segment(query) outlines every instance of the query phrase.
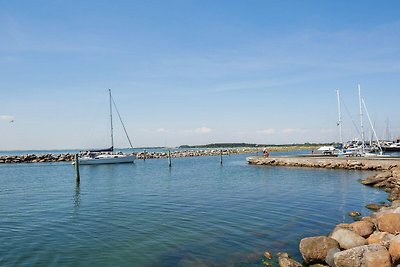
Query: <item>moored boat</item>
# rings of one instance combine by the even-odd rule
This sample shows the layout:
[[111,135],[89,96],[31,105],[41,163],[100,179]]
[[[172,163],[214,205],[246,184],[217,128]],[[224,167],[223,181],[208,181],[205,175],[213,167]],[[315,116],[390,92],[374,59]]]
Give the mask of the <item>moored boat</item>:
[[[106,149],[94,150],[85,151],[80,153],[80,157],[78,158],[79,164],[84,165],[112,164],[123,163],[134,163],[135,155],[134,153],[129,154],[125,154],[121,152],[114,152],[113,126],[113,122],[112,109],[113,103],[116,110],[128,140],[131,148],[133,149],[132,144],[128,135],[125,127],[122,120],[111,94],[111,90],[109,89],[110,120],[111,132],[111,147]],[[72,164],[76,164],[73,161]]]

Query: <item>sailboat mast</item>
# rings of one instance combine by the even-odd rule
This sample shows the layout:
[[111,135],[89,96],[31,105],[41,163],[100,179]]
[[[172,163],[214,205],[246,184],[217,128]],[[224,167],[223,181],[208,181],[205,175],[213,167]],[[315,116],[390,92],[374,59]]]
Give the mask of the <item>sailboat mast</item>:
[[339,90],[336,90],[337,95],[338,111],[338,121],[339,131],[340,143],[343,144],[342,131],[342,126],[341,113],[340,98],[340,94]]
[[363,119],[362,104],[361,89],[360,84],[358,84],[359,100],[360,119],[361,134],[362,144],[362,152],[364,152],[365,144],[364,132]]
[[109,90],[109,102],[110,118],[110,125],[111,141],[111,147],[113,151],[114,148],[113,131],[113,126],[112,109],[112,100],[111,89],[107,89]]
[[374,127],[373,126],[368,110],[365,103],[364,99],[362,97],[362,103],[365,109],[367,116],[368,119],[374,135],[377,141],[377,143],[381,153],[383,153],[380,143],[379,139],[378,138]]

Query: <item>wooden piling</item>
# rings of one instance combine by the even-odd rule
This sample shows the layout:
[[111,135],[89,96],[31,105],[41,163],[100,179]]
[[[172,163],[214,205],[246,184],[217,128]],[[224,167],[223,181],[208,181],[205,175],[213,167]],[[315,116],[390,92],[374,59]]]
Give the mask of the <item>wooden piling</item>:
[[172,167],[171,154],[170,149],[168,152],[169,164],[170,169]]
[[223,162],[223,156],[222,158],[223,152],[221,148],[220,153],[220,163],[222,166]]
[[145,162],[146,158],[146,150],[144,150],[143,155],[143,159]]
[[78,154],[75,154],[75,166],[76,182],[79,183],[80,183],[80,179],[79,166],[79,159]]

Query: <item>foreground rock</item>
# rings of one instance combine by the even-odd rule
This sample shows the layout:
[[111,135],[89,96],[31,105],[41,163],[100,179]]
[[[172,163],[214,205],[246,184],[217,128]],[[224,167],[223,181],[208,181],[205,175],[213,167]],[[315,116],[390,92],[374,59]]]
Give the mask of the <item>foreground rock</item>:
[[377,218],[378,222],[378,226],[379,230],[383,232],[387,232],[395,235],[400,233],[400,214],[398,213],[387,213],[389,214],[384,214],[380,216]]
[[324,262],[327,256],[329,250],[339,248],[339,243],[335,240],[331,238],[323,236],[319,236],[317,237],[313,237],[305,238],[301,240],[299,248],[301,253],[304,260],[307,264]]
[[394,237],[390,242],[389,252],[392,258],[393,262],[398,263],[399,263],[400,259],[400,235]]
[[377,244],[387,247],[385,248],[389,248],[389,245],[391,241],[394,237],[395,236],[391,234],[386,232],[375,232],[369,236],[367,240],[368,244]]
[[339,252],[334,255],[334,263],[336,267],[382,267],[391,267],[391,258],[389,253],[386,248],[380,245],[375,244],[369,245],[361,246]]
[[352,231],[362,237],[367,237],[371,235],[374,231],[375,227],[373,223],[369,221],[358,221],[351,224],[350,225]]
[[339,244],[341,249],[349,249],[367,244],[367,243],[366,239],[361,236],[350,230],[339,227],[336,227],[330,236],[331,238],[336,240]]

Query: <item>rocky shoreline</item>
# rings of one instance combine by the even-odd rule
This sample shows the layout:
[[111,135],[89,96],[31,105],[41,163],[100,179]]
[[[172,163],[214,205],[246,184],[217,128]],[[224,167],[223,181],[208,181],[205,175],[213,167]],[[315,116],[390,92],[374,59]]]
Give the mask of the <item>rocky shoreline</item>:
[[300,241],[299,249],[303,259],[303,264],[290,258],[286,253],[279,253],[278,258],[278,264],[282,267],[320,266],[341,267],[389,267],[400,266],[400,159],[388,158],[383,159],[379,158],[328,158],[306,157],[277,157],[273,158],[251,157],[246,160],[251,164],[276,166],[305,167],[379,171],[360,182],[365,185],[383,189],[389,193],[388,199],[391,203],[386,205],[376,204],[370,204],[366,206],[375,211],[371,216],[365,216],[350,224],[337,224],[328,236],[317,236],[304,238]]

